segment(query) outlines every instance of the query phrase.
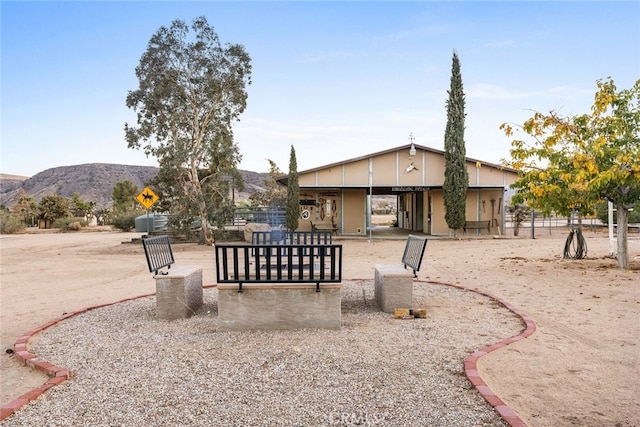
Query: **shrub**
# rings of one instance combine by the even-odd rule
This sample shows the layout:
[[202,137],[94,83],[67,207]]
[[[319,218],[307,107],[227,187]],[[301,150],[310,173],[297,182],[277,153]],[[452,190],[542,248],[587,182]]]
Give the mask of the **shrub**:
[[20,219],[16,217],[5,211],[0,211],[0,234],[12,234],[17,233],[23,231],[26,227],[25,223]]
[[[597,205],[596,208],[596,214],[597,218],[601,220],[603,224],[608,224],[608,203],[604,202]],[[640,200],[634,206],[633,210],[629,211],[628,222],[629,224],[640,223]],[[617,222],[617,217],[614,211],[613,220],[614,224],[618,223]]]
[[53,228],[58,228],[64,230],[79,231],[82,227],[86,227],[88,223],[84,218],[76,217],[63,217],[55,220],[53,224]]
[[112,225],[118,229],[124,231],[128,231],[132,230],[135,226],[135,219],[139,214],[136,212],[130,212],[128,213],[120,213],[116,215],[112,218]]

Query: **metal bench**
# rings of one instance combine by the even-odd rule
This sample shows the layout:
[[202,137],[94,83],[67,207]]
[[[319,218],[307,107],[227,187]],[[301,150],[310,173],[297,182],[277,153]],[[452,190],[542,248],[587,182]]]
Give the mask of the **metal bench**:
[[487,221],[466,221],[464,226],[463,229],[464,234],[466,234],[468,228],[469,229],[483,230],[486,229],[489,233],[490,231],[491,225],[491,221],[489,220],[485,220]]
[[[198,266],[179,266],[173,269],[170,268],[175,261],[169,235],[160,235],[152,237],[143,238],[142,241],[148,266],[150,272],[154,272],[154,278],[156,282],[156,318],[166,320],[174,320],[188,317],[194,314],[203,304],[202,268]],[[166,267],[169,271],[160,271]]]
[[[251,244],[255,246],[258,245],[268,245],[281,244],[285,245],[289,244],[302,245],[328,245],[332,244],[332,233],[329,231],[296,231],[273,230],[269,231],[253,231],[251,235]],[[264,255],[263,251],[260,255]]]
[[333,220],[332,218],[331,221],[311,222],[312,231],[329,231],[335,234],[337,234],[338,227],[337,226]]
[[[374,287],[375,299],[382,311],[389,312],[393,312],[395,308],[412,308],[413,279],[417,276],[417,271],[419,271],[427,242],[427,238],[411,235],[409,234],[402,257],[402,265],[392,264],[388,265],[382,264],[375,265]],[[411,271],[407,271],[407,267],[411,269]]]
[[251,245],[278,244],[298,244],[305,245],[332,244],[332,235],[331,231],[294,231],[273,230],[269,231],[252,231]]
[[410,267],[413,271],[414,277],[417,277],[417,272],[420,268],[427,242],[427,238],[413,235],[409,235],[405,247],[402,258],[402,262],[405,268]]
[[251,283],[316,283],[316,292],[320,292],[320,283],[338,283],[342,281],[342,245],[294,244],[263,244],[257,245],[227,244],[215,244],[216,272],[217,283],[238,283],[238,292],[243,292],[242,284]]
[[171,268],[171,265],[175,263],[175,261],[172,250],[170,240],[168,235],[158,235],[160,236],[146,237],[142,239],[145,254],[149,270],[149,272],[154,272],[155,275],[168,275],[167,271],[163,272],[159,271],[164,267]]

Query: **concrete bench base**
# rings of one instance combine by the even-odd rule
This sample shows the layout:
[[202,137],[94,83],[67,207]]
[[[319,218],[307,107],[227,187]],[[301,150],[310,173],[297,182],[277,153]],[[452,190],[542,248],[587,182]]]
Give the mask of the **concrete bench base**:
[[412,308],[412,304],[413,282],[414,276],[412,272],[407,270],[401,265],[375,265],[375,300],[383,312],[393,313],[395,308]]
[[316,284],[285,284],[243,284],[243,293],[238,293],[238,284],[218,284],[218,331],[236,331],[262,329],[300,329],[304,328],[325,329],[341,329],[341,284],[324,284],[320,286],[321,292],[316,292]]
[[172,320],[184,318],[191,316],[203,303],[202,268],[195,266],[175,266],[167,270],[168,274],[164,275],[159,274],[154,276],[156,283],[156,318],[164,320]]

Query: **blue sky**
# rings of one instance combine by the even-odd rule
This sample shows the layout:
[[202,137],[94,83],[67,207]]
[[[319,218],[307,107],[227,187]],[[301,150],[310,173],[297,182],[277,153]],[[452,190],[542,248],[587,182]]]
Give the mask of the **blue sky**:
[[253,71],[247,109],[235,127],[235,139],[244,158],[239,168],[267,172],[270,158],[286,173],[291,144],[296,150],[299,171],[407,144],[412,131],[416,144],[442,149],[453,51],[458,51],[466,99],[466,149],[469,157],[496,163],[509,155],[510,141],[498,128],[502,122],[523,123],[535,110],[546,112],[554,109],[565,115],[589,112],[598,79],[612,77],[619,88],[629,88],[640,76],[640,2],[491,2],[487,1],[337,2],[226,2],[116,1],[0,2],[1,23],[1,173],[31,176],[51,167],[97,162],[156,166],[156,160],[126,146],[123,129],[124,122],[135,123],[135,114],[124,105],[127,92],[138,88],[134,70],[153,32],[179,18],[189,23],[196,17],[205,15],[223,42],[242,43],[252,58]]

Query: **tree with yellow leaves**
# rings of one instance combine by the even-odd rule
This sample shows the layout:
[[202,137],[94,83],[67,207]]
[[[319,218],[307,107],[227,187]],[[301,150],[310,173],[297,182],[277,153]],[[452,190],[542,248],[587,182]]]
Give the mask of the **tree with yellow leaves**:
[[629,209],[640,199],[640,80],[636,81],[632,88],[618,91],[613,80],[609,78],[597,81],[597,90],[590,114],[563,117],[553,111],[547,114],[537,112],[520,127],[515,128],[508,124],[502,124],[501,128],[508,137],[513,137],[516,131],[521,130],[532,138],[532,142],[516,139],[512,141],[508,165],[520,172],[520,179],[511,187],[517,190],[514,201],[520,203],[526,201],[529,205],[546,213],[553,211],[566,215],[575,210],[583,214],[591,213],[596,203],[605,200],[612,202],[617,212],[617,250],[619,267],[625,269],[629,267],[627,230]]

